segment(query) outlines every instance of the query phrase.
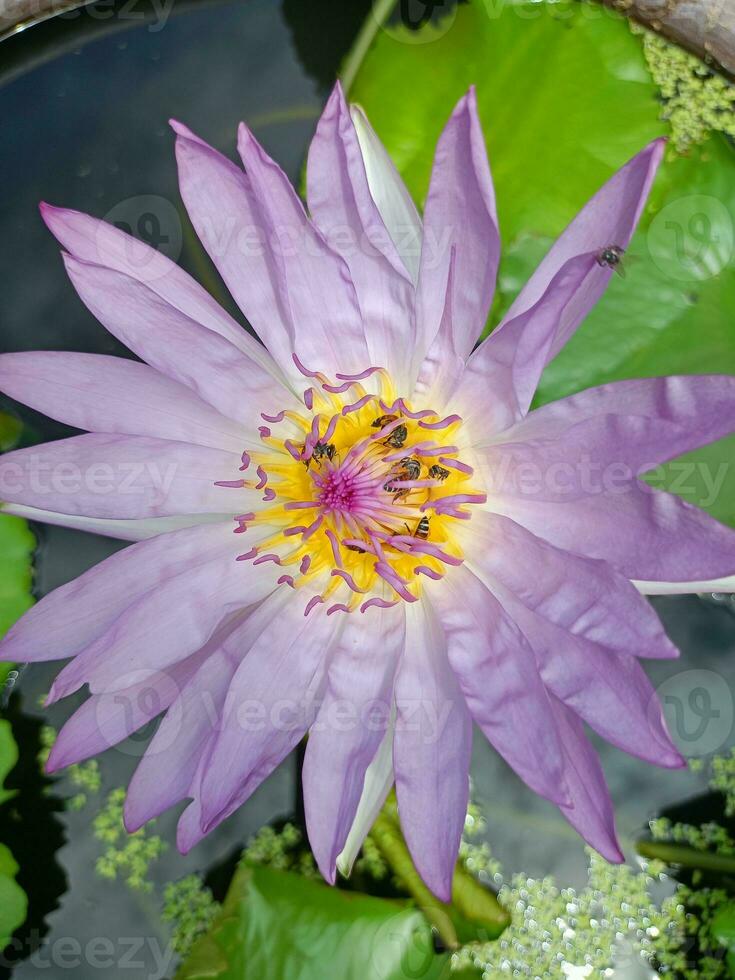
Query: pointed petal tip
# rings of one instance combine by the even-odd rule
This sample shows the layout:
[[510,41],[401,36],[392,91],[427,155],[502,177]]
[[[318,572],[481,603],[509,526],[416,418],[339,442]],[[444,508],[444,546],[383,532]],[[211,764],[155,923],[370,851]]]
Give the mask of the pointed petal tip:
[[48,708],[67,695],[63,685],[59,685],[55,682],[53,682],[43,702],[44,707]]
[[45,201],[40,201],[38,206],[41,217],[48,229],[58,238],[56,230],[64,220],[65,217],[73,213],[66,209],[51,204]]
[[65,768],[69,763],[65,757],[68,753],[61,750],[57,750],[58,742],[52,747],[43,768],[47,775],[53,775]]
[[181,813],[177,822],[176,835],[176,847],[180,854],[187,855],[203,837],[199,828],[199,821],[196,812],[198,804],[191,795],[187,800],[187,805]]
[[455,118],[466,114],[477,119],[478,117],[477,97],[476,86],[472,83],[460,98],[452,111],[451,118]]
[[192,139],[194,135],[190,128],[178,120],[172,117],[168,121],[169,125],[176,135],[178,137],[188,140]]
[[319,870],[326,883],[331,886],[335,886],[336,882],[336,864],[333,860],[330,871],[330,868],[319,863]]
[[57,216],[62,216],[66,214],[74,213],[69,209],[54,205],[47,201],[41,200],[38,204],[39,211],[44,220],[51,219]]
[[248,152],[253,141],[253,137],[249,127],[243,120],[238,124],[237,133],[237,149],[241,157]]
[[176,846],[179,853],[183,856],[188,855],[196,844],[197,840],[190,837],[188,833],[180,828],[177,828],[176,841]]
[[428,875],[420,871],[421,878],[432,893],[440,901],[445,904],[450,904],[452,899],[452,893],[453,867],[449,874],[441,874],[440,878],[433,874]]
[[237,137],[237,149],[245,163],[244,158],[253,154],[257,154],[262,159],[265,154],[251,129],[246,122],[242,121],[238,124]]
[[351,102],[349,105],[349,111],[354,124],[355,118],[359,119],[363,123],[367,123],[368,121],[367,115],[361,104],[357,102]]
[[657,169],[661,161],[668,142],[668,137],[662,136],[653,140],[649,145],[650,152],[653,166]]
[[354,862],[348,859],[341,853],[336,860],[336,869],[343,878],[348,879],[350,878],[352,870],[352,866]]
[[[223,813],[228,805],[228,801],[218,802],[215,797],[214,801],[210,799],[206,805],[203,802],[199,820],[199,828],[202,835],[207,835],[223,820]],[[206,795],[206,789],[202,786],[202,793]]]
[[128,785],[124,803],[122,820],[124,828],[128,834],[134,834],[148,822],[153,817],[145,813],[145,809],[138,806],[138,795],[135,789],[135,776]]
[[129,812],[128,803],[128,797],[126,797],[126,801],[124,807],[122,820],[125,831],[129,834],[134,834],[143,826],[146,821],[139,818],[137,819]]
[[624,853],[622,851],[615,837],[604,849],[599,849],[595,848],[600,855],[610,864],[623,864],[626,860]]

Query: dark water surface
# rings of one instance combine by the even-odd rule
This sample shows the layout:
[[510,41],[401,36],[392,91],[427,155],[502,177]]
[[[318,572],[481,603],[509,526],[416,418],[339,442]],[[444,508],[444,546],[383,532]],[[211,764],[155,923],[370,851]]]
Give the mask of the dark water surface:
[[[64,272],[58,246],[41,221],[37,207],[40,199],[118,221],[172,257],[224,298],[224,291],[189,227],[178,195],[170,117],[179,118],[222,151],[234,156],[237,123],[244,119],[293,179],[297,179],[311,132],[323,100],[321,87],[300,67],[289,27],[278,4],[263,2],[198,5],[173,13],[164,25],[118,22],[109,33],[76,45],[69,43],[69,24],[64,25],[65,52],[0,86],[0,114],[5,122],[0,152],[3,185],[0,218],[0,266],[3,290],[1,350],[65,349],[127,356],[126,350],[99,325],[79,301]],[[57,951],[43,949],[13,972],[18,978],[72,976],[81,980],[119,975],[132,979],[171,975],[165,964],[166,944],[154,904],[133,894],[122,884],[106,882],[94,875],[94,862],[102,846],[91,834],[91,803],[83,812],[64,814],[68,843],[57,855],[70,880],[60,908],[50,916],[47,940]],[[292,812],[296,769],[289,759],[254,796],[246,809],[184,859],[173,847],[176,812],[159,821],[159,831],[173,846],[155,866],[156,881],[164,882],[219,861],[271,818]],[[74,577],[121,545],[109,539],[53,527],[40,527],[36,586],[39,596]],[[58,727],[76,705],[67,702],[45,713],[36,707],[56,669],[49,663],[24,670],[20,686],[23,710]],[[68,969],[57,956],[68,936],[85,947],[98,936],[113,940],[117,958],[130,953],[125,968],[105,968],[67,955]],[[134,738],[107,753],[102,761],[104,791],[126,783],[146,743]],[[72,430],[13,403],[35,441],[73,434]],[[33,877],[39,881],[49,872],[39,850]],[[72,27],[89,30],[90,11],[81,11]],[[74,793],[62,779],[57,784],[60,794]],[[23,35],[6,45],[25,44]]]
[[[176,116],[221,150],[233,156],[237,123],[244,118],[274,157],[296,181],[330,75],[334,71],[367,4],[347,4],[331,25],[335,37],[320,47],[326,29],[317,16],[304,20],[296,3],[279,4],[260,2],[193,5],[146,25],[138,19],[89,24],[90,11],[79,12],[58,34],[64,41],[35,62],[30,36],[38,27],[0,46],[0,174],[0,270],[3,294],[0,341],[2,350],[59,349],[126,355],[126,351],[88,314],[66,279],[55,242],[41,222],[36,205],[42,199],[121,222],[178,261],[231,306],[212,267],[196,243],[179,201],[169,117]],[[122,955],[135,937],[140,944],[124,970],[108,970],[83,960],[71,970],[49,965],[48,949],[18,966],[16,978],[71,976],[78,980],[120,975],[133,980],[171,975],[156,907],[119,884],[100,880],[92,870],[101,846],[90,831],[91,803],[83,812],[61,814],[68,841],[58,854],[70,886],[48,919],[50,944],[71,937],[85,947],[93,938],[108,937]],[[705,755],[732,743],[735,618],[725,609],[688,598],[659,600],[657,606],[673,639],[684,649],[681,662],[651,663],[650,674],[663,688],[674,734],[687,754]],[[479,737],[473,767],[475,796],[487,808],[489,840],[507,871],[557,875],[563,883],[581,884],[585,865],[582,844],[551,806],[531,795]],[[240,812],[183,859],[173,846],[176,812],[160,819],[157,831],[173,845],[153,867],[159,884],[220,861],[265,822],[293,811],[296,773],[293,757],[273,774]],[[605,746],[602,751],[627,848],[651,813],[696,791],[702,782],[690,774],[658,771]],[[37,587],[39,596],[75,576],[120,546],[107,539],[56,528],[39,528]],[[75,705],[64,703],[44,713],[36,706],[56,668],[40,665],[23,671],[19,692],[29,723],[42,717],[58,728]],[[145,744],[135,737],[101,757],[105,792],[126,782]],[[13,404],[33,439],[44,440],[71,434],[69,429]],[[31,869],[39,882],[48,872],[39,846],[38,866]],[[62,795],[73,792],[62,778],[55,784]],[[4,46],[14,69],[3,74]]]

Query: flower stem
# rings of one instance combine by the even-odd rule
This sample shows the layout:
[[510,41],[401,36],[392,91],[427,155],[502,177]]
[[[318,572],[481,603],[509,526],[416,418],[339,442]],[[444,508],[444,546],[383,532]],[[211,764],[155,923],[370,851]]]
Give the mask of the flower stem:
[[656,841],[643,840],[636,844],[637,853],[643,857],[661,861],[669,865],[678,865],[684,867],[735,875],[735,857],[724,856],[682,845]]
[[371,831],[371,836],[395,876],[414,900],[440,938],[444,947],[450,950],[457,949],[461,943],[496,938],[511,921],[507,910],[500,905],[494,892],[478,881],[458,862],[454,873],[451,904],[441,902],[426,886],[416,869],[401,832],[398,820],[395,797],[391,795],[386,802]]
[[362,63],[378,31],[387,20],[395,5],[396,0],[375,0],[351,49],[344,60],[340,73],[340,77],[345,94],[347,94]]

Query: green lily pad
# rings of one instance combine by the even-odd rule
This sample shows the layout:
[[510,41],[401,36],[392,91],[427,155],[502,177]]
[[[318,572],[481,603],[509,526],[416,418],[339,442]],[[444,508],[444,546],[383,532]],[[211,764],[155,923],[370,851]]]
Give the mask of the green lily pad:
[[729,902],[723,904],[716,912],[711,923],[711,931],[714,938],[719,944],[727,950],[726,956],[727,972],[728,977],[735,977],[735,903]]
[[[27,898],[24,891],[14,880],[19,868],[10,851],[4,844],[0,843],[0,952],[6,947],[14,931],[25,921],[27,910]],[[2,719],[0,723],[0,806],[14,796],[16,792],[5,789],[3,784],[5,779],[18,760],[18,751],[9,721]]]
[[3,785],[6,777],[18,761],[18,749],[14,739],[10,722],[5,719],[0,719],[0,805],[15,795],[14,791],[6,790]]
[[[24,520],[0,513],[0,553],[3,559],[0,569],[0,638],[9,628],[34,602],[31,595],[32,575],[32,556],[36,545],[34,537]],[[6,947],[13,933],[26,919],[28,903],[26,894],[14,879],[19,869],[8,847],[0,842],[0,952]],[[18,761],[18,750],[9,720],[0,719],[0,806],[16,795],[15,791],[4,788],[4,780]],[[21,433],[20,425],[14,417],[0,412],[0,452],[10,449],[17,443]],[[5,688],[13,664],[0,663],[0,696]]]
[[370,975],[386,980],[449,980],[449,955],[434,953],[431,929],[419,910],[404,903],[340,890],[292,873],[244,863],[237,870],[221,912],[209,933],[199,940],[177,975],[177,980],[255,980],[297,977],[301,980],[322,980],[326,977],[338,977],[342,980],[361,980]]
[[27,897],[25,893],[15,880],[15,876],[18,870],[18,865],[5,845],[0,844],[0,951],[6,947],[13,933],[25,920],[27,912]]
[[12,624],[34,603],[31,594],[32,578],[32,556],[36,546],[36,541],[26,522],[20,518],[8,515],[0,514],[0,551],[3,557],[0,573],[0,636],[4,635]]
[[4,413],[0,413],[0,451],[7,451],[15,446],[20,438],[22,430],[22,423],[14,416]]
[[[666,133],[658,92],[647,69],[640,38],[632,34],[625,19],[600,5],[566,0],[475,0],[456,9],[451,23],[428,26],[418,34],[399,29],[379,31],[358,72],[348,97],[362,104],[420,205],[426,194],[435,142],[451,109],[470,84],[475,84],[495,182],[504,252],[499,273],[498,294],[487,329],[492,329],[548,246],[596,189],[652,138]],[[669,150],[628,255],[625,278],[617,278],[574,338],[543,375],[537,405],[607,381],[664,374],[735,373],[735,263],[735,151],[722,135],[715,135],[684,158]],[[713,500],[709,489],[721,465],[732,461],[733,440],[724,440],[686,458],[696,466],[681,495],[735,526],[735,476],[730,465]],[[675,490],[682,474],[666,468],[658,485]],[[385,92],[407,92],[404,98],[385,98]]]
[[[35,539],[26,522],[19,518],[5,514],[0,514],[0,553],[3,559],[0,568],[0,638],[4,635],[10,627],[33,603],[31,592],[33,575],[32,558],[36,545]],[[0,452],[10,450],[19,442],[22,433],[19,421],[13,416],[0,412]],[[0,695],[4,688],[13,665],[0,662]]]

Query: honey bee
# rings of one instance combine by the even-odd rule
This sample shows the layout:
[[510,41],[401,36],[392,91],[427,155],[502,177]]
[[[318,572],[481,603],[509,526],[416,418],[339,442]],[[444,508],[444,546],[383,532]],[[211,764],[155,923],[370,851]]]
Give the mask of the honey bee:
[[419,460],[414,457],[405,457],[400,460],[401,478],[409,480],[416,480],[419,478],[421,471],[421,464]]
[[414,536],[422,540],[427,540],[429,536],[430,526],[430,520],[428,516],[423,516],[419,521],[414,532]]
[[330,461],[334,458],[336,451],[334,444],[328,443],[317,442],[314,447],[311,458],[316,461],[318,461],[325,457]]
[[394,469],[394,475],[392,479],[385,483],[383,489],[390,493],[395,494],[395,499],[397,500],[407,495],[410,488],[398,488],[394,486],[394,482],[403,481],[416,480],[420,477],[421,465],[420,461],[413,457],[404,457]]
[[436,479],[442,481],[446,480],[450,476],[449,470],[437,464],[433,464],[429,469],[428,474],[431,479]]
[[385,414],[373,420],[370,427],[382,429],[387,425],[396,420],[398,417],[397,415]]
[[598,265],[610,268],[624,276],[624,269],[622,262],[625,251],[621,246],[612,244],[604,247],[598,252],[596,258]]
[[399,449],[405,444],[407,438],[408,432],[406,425],[402,424],[394,429],[385,441],[384,444],[389,447]]
[[344,545],[349,550],[358,553],[363,554],[365,553],[365,549],[355,545]]

